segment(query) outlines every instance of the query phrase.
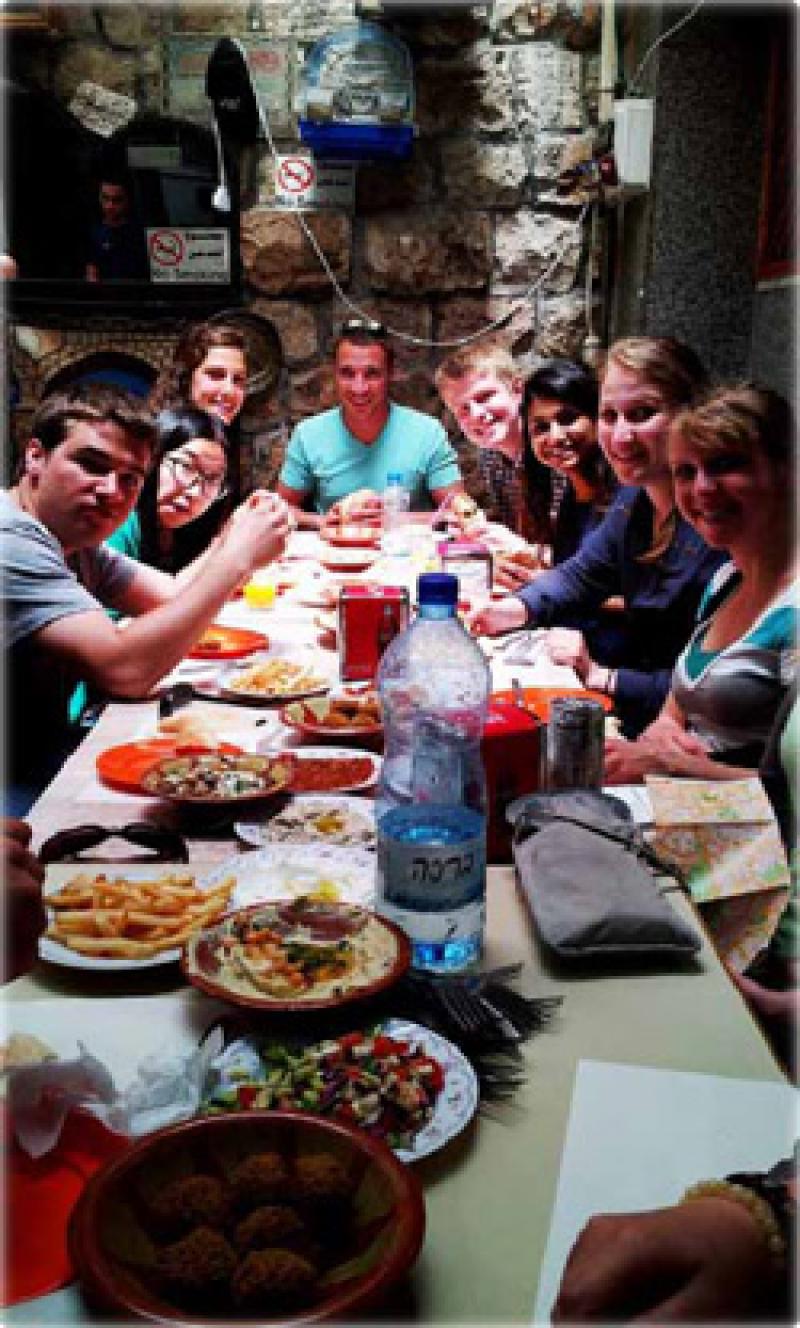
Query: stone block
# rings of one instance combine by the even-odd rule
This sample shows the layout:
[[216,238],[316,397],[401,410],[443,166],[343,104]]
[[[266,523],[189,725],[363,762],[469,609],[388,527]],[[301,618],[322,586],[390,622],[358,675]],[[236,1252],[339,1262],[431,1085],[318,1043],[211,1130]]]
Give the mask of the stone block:
[[287,364],[295,364],[307,361],[320,352],[320,340],[316,316],[311,308],[294,302],[257,299],[250,303],[250,309],[273,324],[280,338],[284,358]]
[[491,144],[469,138],[443,143],[441,147],[445,195],[450,204],[482,208],[515,206],[523,199],[528,174],[528,167],[524,151],[519,143],[505,144]]
[[[486,339],[503,345],[516,354],[530,347],[535,327],[535,306],[528,303],[517,309],[513,298],[493,294],[480,298],[466,296],[443,300],[436,307],[436,340],[449,343],[465,337],[472,337],[483,331]],[[491,327],[495,322],[511,314],[510,320],[498,328]],[[449,348],[442,348],[437,355],[437,364],[449,353]]]
[[496,0],[493,15],[494,30],[500,39],[545,39],[562,41],[571,48],[582,50],[600,43],[601,5],[595,0]]
[[467,11],[453,9],[448,15],[447,0],[442,0],[438,14],[431,13],[423,20],[404,27],[398,23],[396,30],[412,47],[422,49],[439,49],[463,47],[473,43],[489,32],[489,20],[485,7],[481,5]]
[[289,404],[289,412],[291,419],[295,422],[336,406],[337,400],[332,364],[326,363],[306,372],[292,375],[290,383]]
[[544,283],[543,290],[551,292],[565,292],[571,289],[577,280],[583,241],[583,234],[572,220],[528,210],[522,210],[511,216],[501,217],[497,221],[495,239],[495,275],[498,286],[524,289],[541,274],[557,256],[556,264]]
[[509,52],[483,43],[478,47],[452,58],[422,58],[416,64],[416,117],[422,133],[430,134],[475,131],[498,133],[513,129],[511,68]]
[[365,276],[375,289],[399,293],[412,293],[477,289],[485,285],[491,273],[491,231],[489,219],[483,214],[457,215],[440,212],[369,219],[366,225],[365,246]]
[[388,164],[366,163],[358,167],[356,182],[356,210],[359,215],[390,209],[396,209],[430,203],[434,199],[435,181],[431,147],[423,141],[417,140],[414,145],[412,158],[408,161]]
[[163,12],[160,6],[117,4],[107,3],[96,7],[100,30],[106,41],[116,49],[136,50],[146,43],[158,38],[161,33],[161,21]]
[[115,92],[137,99],[137,61],[135,56],[112,51],[99,39],[92,42],[71,43],[62,51],[55,67],[53,81],[55,95],[62,101],[68,104],[72,99],[79,85],[85,81],[90,81]]
[[299,43],[308,44],[315,43],[335,31],[356,22],[355,4],[353,0],[305,0],[290,7],[285,5],[285,0],[281,0],[285,7],[289,8],[290,30]]
[[582,60],[579,54],[561,48],[551,43],[542,42],[513,48],[512,57],[516,109],[519,128],[523,131],[578,129],[584,127],[585,119],[582,97]]
[[97,25],[95,17],[95,12],[98,7],[90,4],[77,3],[60,4],[58,14],[58,28],[61,36],[78,38],[97,35]]
[[197,3],[197,0],[177,0],[173,5],[173,29],[176,34],[216,34],[220,36],[240,35],[248,30],[247,14],[249,6],[244,0],[235,0],[231,3]]
[[442,404],[432,381],[432,375],[426,364],[418,369],[403,373],[396,373],[392,380],[391,391],[391,399],[402,405],[407,406],[439,418],[443,412]]
[[[329,280],[302,228],[298,217],[291,213],[254,207],[241,216],[241,254],[246,279],[258,291],[268,294],[326,290],[329,286]],[[304,213],[305,219],[338,279],[346,282],[350,276],[351,246],[350,222],[346,216],[335,212]]]
[[583,342],[587,334],[584,301],[581,295],[576,292],[557,299],[541,301],[539,307],[539,320],[535,340],[535,351],[544,358],[563,356],[569,358],[579,358]]

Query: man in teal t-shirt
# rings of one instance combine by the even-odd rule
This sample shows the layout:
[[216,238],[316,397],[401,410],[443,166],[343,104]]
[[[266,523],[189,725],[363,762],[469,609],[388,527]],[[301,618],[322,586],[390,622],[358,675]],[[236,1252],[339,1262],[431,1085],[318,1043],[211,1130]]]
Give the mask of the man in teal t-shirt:
[[456,455],[440,422],[434,417],[389,401],[389,394],[393,355],[381,325],[352,322],[345,324],[335,345],[335,374],[340,406],[304,420],[296,427],[290,439],[277,487],[278,494],[299,511],[310,497],[318,517],[304,513],[303,525],[317,525],[334,504],[362,490],[381,495],[391,473],[400,473],[410,494],[411,510],[428,511],[452,495],[464,492]]

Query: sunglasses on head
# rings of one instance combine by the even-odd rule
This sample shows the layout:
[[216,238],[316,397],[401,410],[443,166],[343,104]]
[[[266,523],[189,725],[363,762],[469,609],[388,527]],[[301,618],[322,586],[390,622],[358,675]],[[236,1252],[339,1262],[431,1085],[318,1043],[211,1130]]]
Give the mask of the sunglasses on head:
[[379,321],[357,318],[352,318],[345,321],[341,326],[340,331],[340,335],[350,332],[364,332],[377,337],[385,337],[388,335],[386,326]]

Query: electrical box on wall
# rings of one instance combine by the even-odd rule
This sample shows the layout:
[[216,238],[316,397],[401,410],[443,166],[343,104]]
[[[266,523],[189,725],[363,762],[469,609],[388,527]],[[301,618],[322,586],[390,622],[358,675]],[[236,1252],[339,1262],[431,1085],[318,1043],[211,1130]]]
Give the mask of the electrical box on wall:
[[619,183],[623,186],[649,188],[651,176],[654,112],[654,100],[646,98],[629,98],[616,101],[614,105],[614,155]]
[[407,45],[375,24],[362,22],[332,34],[312,48],[301,71],[297,101],[300,137],[317,156],[345,160],[401,159],[410,155],[414,133],[414,90],[412,61]]

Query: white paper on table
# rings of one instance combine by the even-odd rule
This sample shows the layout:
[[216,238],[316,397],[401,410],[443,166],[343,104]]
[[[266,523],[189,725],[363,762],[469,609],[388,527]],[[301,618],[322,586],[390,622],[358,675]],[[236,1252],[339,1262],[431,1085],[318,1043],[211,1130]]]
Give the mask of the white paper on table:
[[654,817],[652,802],[647,788],[643,785],[613,785],[602,788],[604,793],[617,798],[624,802],[630,811],[635,823],[642,826],[652,826]]
[[548,1323],[567,1255],[585,1222],[596,1213],[640,1211],[675,1204],[687,1187],[700,1179],[719,1178],[736,1171],[765,1171],[793,1151],[798,1122],[798,1094],[788,1083],[738,1079],[581,1060],[577,1067],[553,1213],[540,1275],[532,1323]]

